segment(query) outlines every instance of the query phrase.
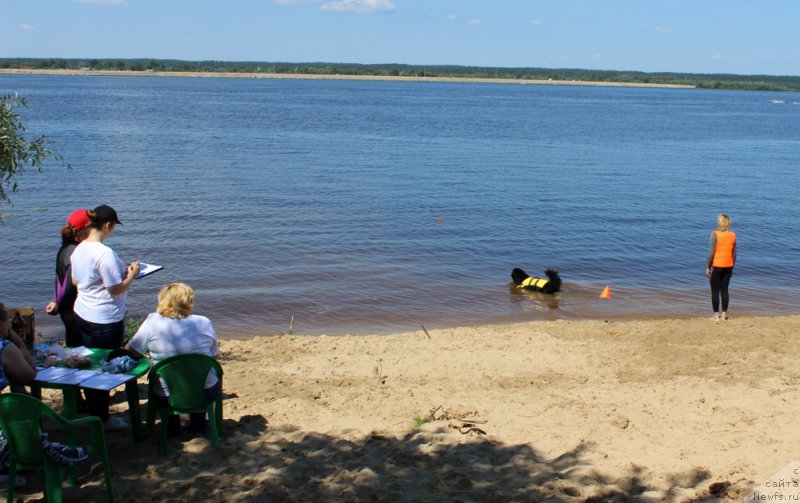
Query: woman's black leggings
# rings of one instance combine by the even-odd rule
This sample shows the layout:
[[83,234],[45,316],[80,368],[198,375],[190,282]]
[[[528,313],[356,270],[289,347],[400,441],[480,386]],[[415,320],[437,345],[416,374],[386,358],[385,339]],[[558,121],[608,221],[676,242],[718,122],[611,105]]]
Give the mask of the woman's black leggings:
[[[75,319],[80,329],[83,340],[83,345],[89,348],[110,349],[116,349],[121,347],[125,334],[125,327],[124,320],[108,324],[100,324],[87,321],[76,314]],[[90,414],[97,416],[104,422],[110,418],[109,411],[110,395],[109,391],[89,389],[84,389]]]
[[717,267],[713,267],[711,274],[710,281],[712,300],[712,306],[715,313],[720,311],[720,297],[722,302],[722,311],[726,313],[728,309],[729,299],[728,287],[732,276],[733,268],[731,267],[725,268]]

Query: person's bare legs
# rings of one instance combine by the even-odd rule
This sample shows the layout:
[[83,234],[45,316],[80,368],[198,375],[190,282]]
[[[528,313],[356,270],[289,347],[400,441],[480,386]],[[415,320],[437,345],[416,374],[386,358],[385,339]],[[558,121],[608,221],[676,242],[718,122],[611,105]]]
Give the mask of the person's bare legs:
[[728,316],[726,311],[723,311],[721,314],[721,319],[724,320],[728,320]]
[[720,317],[718,312],[714,312],[714,314],[712,318],[713,321],[720,321]]

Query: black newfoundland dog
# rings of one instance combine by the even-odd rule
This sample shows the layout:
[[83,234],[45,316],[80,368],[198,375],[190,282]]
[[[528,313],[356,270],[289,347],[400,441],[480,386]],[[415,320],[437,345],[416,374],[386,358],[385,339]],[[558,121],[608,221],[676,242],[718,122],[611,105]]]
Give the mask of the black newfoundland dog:
[[545,272],[547,279],[538,278],[529,276],[524,270],[515,267],[512,271],[511,276],[517,288],[540,292],[547,294],[552,294],[560,291],[561,281],[557,271],[548,268]]

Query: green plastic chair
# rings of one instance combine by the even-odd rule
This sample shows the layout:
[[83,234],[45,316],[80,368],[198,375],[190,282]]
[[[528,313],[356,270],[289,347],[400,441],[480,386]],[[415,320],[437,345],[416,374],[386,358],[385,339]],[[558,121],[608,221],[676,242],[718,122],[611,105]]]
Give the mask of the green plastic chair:
[[[210,370],[214,370],[220,382],[221,387],[223,374],[221,366],[213,357],[197,354],[182,354],[165,359],[153,366],[148,376],[149,386],[148,385],[147,428],[148,436],[152,435],[157,411],[161,423],[160,432],[159,455],[166,455],[167,436],[168,432],[167,424],[169,416],[173,414],[206,412],[208,418],[212,448],[217,448],[222,431],[222,396],[211,402],[207,401],[205,394],[205,383]],[[154,390],[161,387],[160,380],[164,382],[169,390],[168,405],[163,405],[163,398],[155,394]]]
[[[67,469],[64,465],[51,461],[45,451],[40,438],[42,418],[49,418],[64,427],[65,431],[74,433],[75,428],[86,426],[90,429],[92,442],[88,447],[88,452],[99,454],[102,461],[109,502],[113,502],[113,494],[111,482],[111,473],[102,421],[97,417],[92,416],[71,420],[65,418],[37,399],[24,394],[10,393],[0,395],[0,428],[9,445],[9,467],[7,497],[8,503],[14,502],[15,477],[17,469],[42,471],[45,499],[52,503],[62,503],[62,486]],[[70,483],[75,484],[74,476],[70,475]]]

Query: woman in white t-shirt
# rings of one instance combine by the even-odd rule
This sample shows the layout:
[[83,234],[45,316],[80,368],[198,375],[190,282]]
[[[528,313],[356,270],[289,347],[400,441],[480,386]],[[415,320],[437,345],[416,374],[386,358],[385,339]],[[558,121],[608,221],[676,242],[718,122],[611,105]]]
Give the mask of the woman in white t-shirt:
[[[71,268],[72,282],[77,288],[77,296],[74,306],[76,321],[80,330],[84,345],[91,348],[116,349],[121,346],[125,335],[124,317],[126,309],[125,303],[128,289],[140,271],[140,263],[136,261],[127,266],[118,257],[114,250],[102,243],[114,233],[116,225],[121,224],[114,209],[107,205],[102,205],[86,212],[90,220],[88,237],[77,246],[71,256]],[[109,392],[86,390],[90,413],[99,417],[105,422],[107,430],[117,430],[126,428],[127,424],[122,417],[109,418],[108,406],[109,402]]]
[[[211,322],[207,317],[192,314],[195,296],[191,287],[183,283],[173,283],[163,286],[159,293],[156,312],[149,315],[126,347],[129,351],[143,355],[149,354],[154,364],[173,356],[184,354],[199,354],[215,357],[219,354],[217,337]],[[212,369],[207,378],[205,387],[207,401],[215,401],[221,391],[221,384]],[[189,431],[205,434],[207,430],[207,421],[204,413],[192,413],[190,417]],[[180,425],[179,416],[170,416],[169,433],[175,435],[180,433]],[[162,397],[168,393],[160,388],[153,391]]]

